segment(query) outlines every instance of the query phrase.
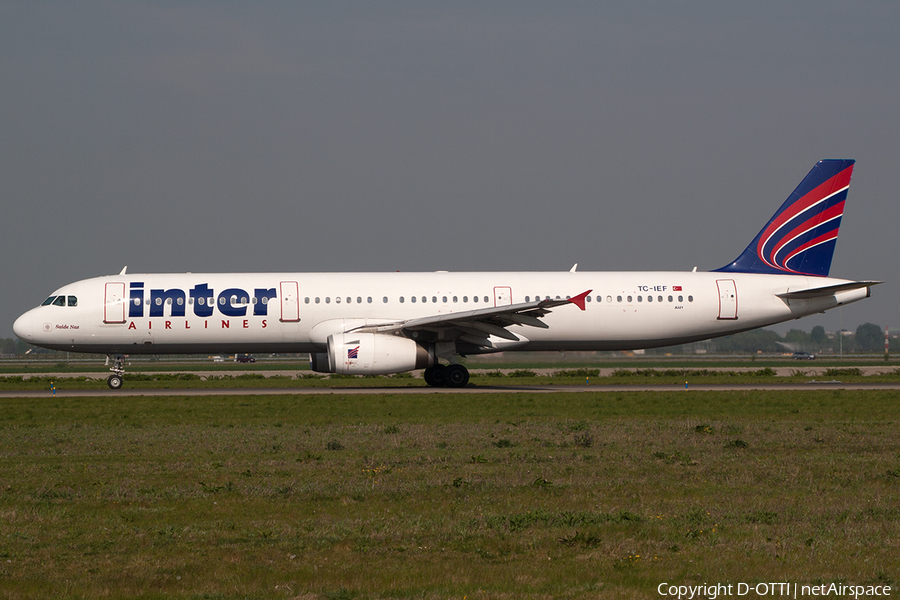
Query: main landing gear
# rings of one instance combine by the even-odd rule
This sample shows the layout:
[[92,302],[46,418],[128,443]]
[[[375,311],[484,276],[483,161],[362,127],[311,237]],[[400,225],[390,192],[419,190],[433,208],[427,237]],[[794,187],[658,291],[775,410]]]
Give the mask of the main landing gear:
[[431,386],[436,387],[446,387],[461,388],[466,386],[469,380],[469,373],[465,366],[458,364],[452,364],[448,366],[440,364],[436,364],[431,367],[426,368],[423,375],[426,383]]
[[[113,366],[109,369],[114,373],[108,377],[107,382],[109,387],[114,390],[118,390],[123,386],[124,380],[124,356],[120,355],[115,355]],[[107,356],[107,364],[109,364],[109,356]]]

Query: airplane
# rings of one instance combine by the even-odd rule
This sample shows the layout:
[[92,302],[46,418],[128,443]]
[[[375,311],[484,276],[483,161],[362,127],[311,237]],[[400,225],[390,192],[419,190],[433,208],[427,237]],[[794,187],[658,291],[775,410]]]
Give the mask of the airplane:
[[855,160],[819,161],[736,260],[714,271],[580,272],[575,268],[558,272],[287,273],[128,274],[126,267],[117,275],[92,278],[65,285],[14,321],[14,333],[25,342],[48,349],[105,354],[114,360],[107,386],[116,390],[124,385],[124,355],[187,353],[309,353],[311,368],[316,372],[367,375],[394,374],[423,368],[425,382],[431,386],[464,387],[470,376],[459,357],[505,351],[615,351],[670,346],[732,334],[814,314],[869,297],[875,281],[830,278],[829,273]]

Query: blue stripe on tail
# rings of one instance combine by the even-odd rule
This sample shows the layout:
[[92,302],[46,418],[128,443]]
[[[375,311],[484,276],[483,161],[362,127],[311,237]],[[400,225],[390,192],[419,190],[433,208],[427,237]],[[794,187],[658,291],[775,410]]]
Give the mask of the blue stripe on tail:
[[730,264],[714,271],[718,272],[731,272],[828,276],[855,160],[842,159],[838,160],[823,160],[817,163],[740,256]]

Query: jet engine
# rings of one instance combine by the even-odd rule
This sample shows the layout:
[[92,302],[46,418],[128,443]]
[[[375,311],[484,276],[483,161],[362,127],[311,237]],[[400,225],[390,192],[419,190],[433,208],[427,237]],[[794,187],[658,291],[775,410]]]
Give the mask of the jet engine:
[[311,369],[317,372],[362,375],[392,374],[430,367],[436,362],[432,351],[406,337],[369,333],[337,333],[327,336],[327,352],[311,354]]

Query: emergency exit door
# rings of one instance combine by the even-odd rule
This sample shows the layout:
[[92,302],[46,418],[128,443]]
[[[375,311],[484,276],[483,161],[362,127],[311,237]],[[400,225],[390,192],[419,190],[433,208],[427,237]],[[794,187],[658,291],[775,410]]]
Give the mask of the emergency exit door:
[[284,281],[280,283],[280,297],[281,315],[280,320],[283,322],[296,322],[300,321],[299,297],[298,284],[296,281]]
[[512,296],[511,287],[507,286],[494,287],[494,307],[512,305]]
[[716,280],[719,296],[719,309],[718,320],[734,320],[738,318],[737,313],[738,308],[737,304],[736,285],[734,280],[729,279],[725,280]]

